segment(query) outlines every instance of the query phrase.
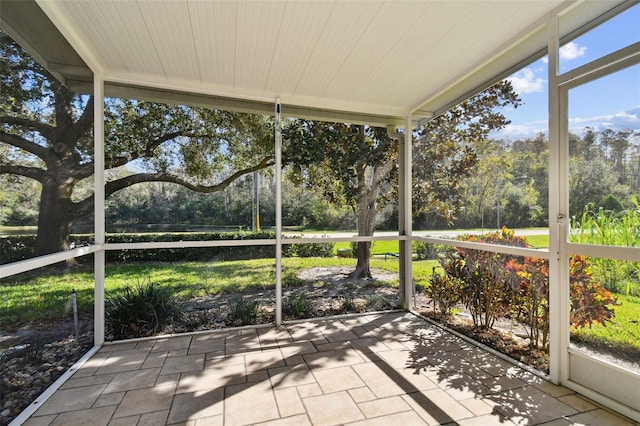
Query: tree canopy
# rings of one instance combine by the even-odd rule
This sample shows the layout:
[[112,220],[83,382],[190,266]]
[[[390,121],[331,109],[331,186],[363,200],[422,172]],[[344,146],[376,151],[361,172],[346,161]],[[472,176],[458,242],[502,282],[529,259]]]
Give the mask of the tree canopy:
[[[93,96],[72,93],[5,34],[0,32],[0,61],[2,96],[0,103],[0,142],[6,145],[0,150],[0,176],[13,175],[37,181],[41,184],[36,254],[46,254],[66,249],[67,240],[72,223],[94,211],[94,194],[80,192],[81,183],[94,174],[93,127]],[[273,141],[271,120],[267,117],[218,111],[211,109],[120,99],[106,99],[105,104],[105,155],[107,176],[115,176],[106,183],[105,192],[107,197],[119,190],[141,182],[171,182],[202,193],[220,191],[240,176],[273,165]],[[124,168],[126,173],[107,173]]]

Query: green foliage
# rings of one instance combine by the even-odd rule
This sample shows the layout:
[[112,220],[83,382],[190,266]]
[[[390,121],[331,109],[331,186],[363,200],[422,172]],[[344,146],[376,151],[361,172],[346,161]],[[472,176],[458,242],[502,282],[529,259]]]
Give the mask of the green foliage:
[[[635,204],[634,208],[621,211],[599,209],[598,212],[585,211],[578,223],[575,219],[572,225],[571,241],[586,244],[593,244],[629,247],[640,247],[640,204]],[[636,262],[604,258],[590,258],[593,270],[593,276],[605,286],[609,291],[635,296],[640,295],[640,262]]]
[[375,311],[379,311],[393,308],[392,302],[382,295],[378,294],[373,294],[365,297],[365,301],[366,305]]
[[335,244],[331,242],[324,242],[320,243],[308,243],[296,244],[292,245],[292,252],[290,255],[296,254],[299,257],[333,257],[334,253]]
[[352,297],[345,296],[340,299],[340,301],[339,312],[344,314],[347,313],[357,313],[359,310],[357,305],[355,301]]
[[307,293],[301,291],[297,292],[293,292],[288,296],[283,299],[282,306],[283,314],[295,318],[306,318],[310,316],[313,310],[313,302]]
[[182,317],[183,313],[183,304],[174,297],[170,289],[149,282],[145,283],[137,283],[133,286],[127,286],[124,290],[107,299],[106,304],[106,322],[110,327],[115,338],[132,336],[136,337],[152,335],[158,332],[165,326]]
[[619,212],[624,210],[624,206],[616,196],[612,194],[610,194],[603,198],[598,205],[599,209],[606,211]]
[[248,325],[255,324],[260,310],[260,303],[258,300],[251,297],[237,296],[230,301],[229,310],[230,308],[229,317],[231,324],[236,325]]
[[412,243],[412,251],[415,256],[416,260],[424,260],[437,259],[440,254],[448,250],[448,246],[420,241],[413,240]]
[[[449,252],[439,259],[446,275],[432,275],[429,287],[425,291],[442,313],[449,314],[459,299],[469,311],[476,325],[490,328],[498,317],[505,316],[511,317],[526,325],[531,346],[546,348],[548,344],[549,326],[548,263],[545,259],[514,256],[460,248],[453,252]],[[591,266],[585,257],[575,256],[570,259],[571,287],[571,303],[570,318],[572,326],[578,328],[591,327],[594,323],[605,324],[614,318],[613,306],[617,305],[617,299],[591,275]],[[525,238],[515,236],[513,232],[505,228],[500,231],[482,236],[463,236],[464,241],[484,242],[522,247],[529,247]]]

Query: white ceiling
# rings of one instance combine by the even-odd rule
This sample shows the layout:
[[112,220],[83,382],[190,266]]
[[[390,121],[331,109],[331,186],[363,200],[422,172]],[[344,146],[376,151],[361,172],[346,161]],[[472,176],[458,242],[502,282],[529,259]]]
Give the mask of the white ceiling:
[[264,1],[136,0],[35,0],[44,12],[93,71],[109,82],[268,103],[280,98],[283,106],[358,113],[403,119],[409,114],[424,117],[447,108],[454,102],[511,71],[523,61],[540,54],[548,42],[544,26],[550,13],[565,15],[564,34],[573,31],[620,2],[602,1],[578,2],[561,0],[431,1],[315,1],[293,0]]

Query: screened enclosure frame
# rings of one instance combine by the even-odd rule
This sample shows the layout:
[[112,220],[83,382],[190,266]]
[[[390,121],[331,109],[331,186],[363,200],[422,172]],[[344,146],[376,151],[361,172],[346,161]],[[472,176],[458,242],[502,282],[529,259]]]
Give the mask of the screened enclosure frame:
[[[624,394],[637,395],[640,375],[613,367],[597,366],[602,373],[593,384],[575,380],[571,368],[596,368],[591,361],[571,350],[569,338],[569,257],[574,254],[640,261],[640,248],[598,246],[569,243],[568,154],[568,89],[640,62],[640,43],[636,43],[576,69],[560,75],[558,66],[561,43],[560,16],[560,11],[548,17],[542,26],[548,43],[543,52],[533,55],[538,58],[548,51],[549,99],[549,250],[536,250],[413,236],[412,221],[412,129],[437,115],[437,111],[426,115],[419,105],[402,117],[387,117],[358,114],[348,111],[327,111],[325,118],[352,120],[404,129],[404,137],[399,142],[398,235],[389,237],[322,238],[322,241],[359,241],[398,240],[400,249],[400,294],[404,309],[412,310],[415,288],[412,271],[411,241],[423,241],[521,256],[542,258],[549,260],[550,316],[550,370],[548,378],[551,382],[567,386],[630,417],[640,421],[640,401],[637,396],[625,399]],[[106,242],[105,219],[105,167],[104,102],[94,101],[94,143],[95,243],[89,246],[0,266],[0,279],[88,254],[94,254],[94,343],[97,348],[105,343],[105,289],[106,251],[117,250],[264,245],[275,245],[276,327],[282,324],[282,219],[282,134],[280,125],[283,117],[303,117],[316,116],[320,113],[284,103],[277,97],[269,101],[263,99],[250,105],[253,110],[275,116],[274,138],[276,189],[276,235],[274,239],[230,241],[158,242],[127,244],[115,244]],[[145,87],[135,87],[109,80],[99,68],[94,68],[91,88],[96,100],[105,99],[106,87],[117,88],[123,93],[144,93]],[[598,388],[598,383],[608,374],[614,374],[618,381],[614,390]],[[512,64],[493,77],[493,83],[518,68]],[[230,110],[244,109],[248,104],[228,98]],[[312,238],[287,239],[286,244],[318,242]],[[167,99],[183,96],[191,100],[199,94],[169,93]],[[482,81],[466,92],[466,96],[486,85],[487,80],[482,77]],[[450,107],[465,97],[456,95],[447,102]]]

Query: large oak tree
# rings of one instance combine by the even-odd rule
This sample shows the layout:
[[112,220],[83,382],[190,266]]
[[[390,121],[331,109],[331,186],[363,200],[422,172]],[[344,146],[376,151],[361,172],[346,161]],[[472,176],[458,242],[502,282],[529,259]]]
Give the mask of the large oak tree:
[[[286,128],[285,162],[291,166],[293,176],[298,182],[322,189],[325,195],[334,203],[351,206],[357,217],[358,236],[372,236],[375,228],[376,217],[382,205],[397,198],[398,156],[398,141],[389,137],[386,129],[357,125],[308,121],[294,121]],[[412,190],[414,213],[434,212],[452,223],[461,201],[461,182],[472,174],[477,161],[475,146],[488,138],[490,133],[505,126],[509,122],[500,110],[508,106],[517,107],[520,101],[509,82],[502,81],[461,103],[415,130],[412,136],[413,169],[412,174]],[[362,241],[358,246],[356,268],[350,276],[357,278],[371,278],[369,262],[371,243]]]
[[[93,129],[94,113],[92,96],[75,94],[59,82],[5,34],[0,32],[0,142],[5,145],[0,152],[0,175],[16,175],[36,181],[41,185],[35,255],[42,255],[67,249],[68,236],[74,222],[94,212],[94,195],[79,190],[83,183],[94,175]],[[106,196],[141,182],[167,182],[181,185],[195,191],[206,193],[222,190],[240,176],[273,165],[273,138],[271,120],[267,117],[218,111],[209,109],[118,99],[106,99],[105,138],[106,176],[113,176],[105,185]],[[108,173],[118,169],[120,173]]]

